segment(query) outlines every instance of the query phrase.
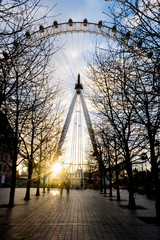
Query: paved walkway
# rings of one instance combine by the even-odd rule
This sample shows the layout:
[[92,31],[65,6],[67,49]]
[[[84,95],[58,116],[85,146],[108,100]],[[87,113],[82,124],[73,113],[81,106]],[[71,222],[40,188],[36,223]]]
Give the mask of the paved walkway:
[[[7,209],[4,204],[8,204],[9,189],[0,188],[0,239],[3,240],[15,239],[24,240],[60,240],[96,240],[109,239],[133,240],[137,239],[141,240],[146,239],[160,239],[160,226],[153,224],[147,224],[136,217],[139,216],[155,216],[154,202],[153,200],[149,200],[144,196],[136,195],[136,202],[140,209],[134,211],[124,208],[127,204],[128,192],[125,190],[121,192],[122,201],[118,204],[113,195],[112,202],[108,196],[105,197],[97,191],[91,190],[71,190],[69,196],[64,192],[62,198],[58,189],[52,189],[49,194],[47,191],[44,195],[42,192],[40,197],[35,197],[35,189],[31,189],[31,200],[27,202],[23,200],[24,198],[25,189],[16,189],[15,207],[12,209]],[[143,210],[140,206],[144,206]]]

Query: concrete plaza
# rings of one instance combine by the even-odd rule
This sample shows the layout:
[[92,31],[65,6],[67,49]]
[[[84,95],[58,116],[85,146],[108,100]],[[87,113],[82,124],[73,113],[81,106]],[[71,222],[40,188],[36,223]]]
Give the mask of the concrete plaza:
[[65,190],[61,198],[59,189],[51,189],[51,191],[44,194],[42,192],[40,197],[35,196],[36,189],[31,189],[31,201],[24,201],[25,189],[20,188],[16,189],[15,206],[12,210],[7,208],[9,193],[9,189],[4,188],[0,188],[0,239],[3,240],[15,239],[24,240],[44,240],[42,239],[51,240],[88,240],[115,239],[128,240],[137,239],[141,240],[146,239],[160,239],[160,226],[153,223],[146,223],[137,217],[155,217],[155,204],[154,200],[148,200],[145,195],[135,195],[137,207],[135,211],[127,209],[128,199],[128,192],[125,190],[121,190],[121,201],[117,202],[115,197],[116,193],[114,190],[112,201],[108,195],[105,196],[97,191],[91,190],[71,190],[69,195],[67,195]]

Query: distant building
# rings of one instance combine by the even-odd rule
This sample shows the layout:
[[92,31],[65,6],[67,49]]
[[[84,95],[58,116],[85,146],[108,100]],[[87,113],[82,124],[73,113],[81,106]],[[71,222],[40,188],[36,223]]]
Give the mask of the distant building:
[[1,183],[5,183],[6,179],[11,177],[12,158],[14,152],[13,148],[14,144],[14,132],[9,123],[7,118],[5,114],[0,111],[0,179]]

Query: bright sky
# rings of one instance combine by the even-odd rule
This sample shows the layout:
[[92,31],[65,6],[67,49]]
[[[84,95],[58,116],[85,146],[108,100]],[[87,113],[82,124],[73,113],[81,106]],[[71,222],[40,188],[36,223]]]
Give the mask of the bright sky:
[[[78,73],[82,74],[82,68],[84,69],[85,64],[84,59],[89,52],[93,52],[95,48],[95,44],[97,41],[97,36],[91,36],[86,34],[83,36],[80,34],[66,34],[56,39],[58,44],[62,43],[64,45],[63,49],[54,56],[54,61],[53,65],[56,69],[56,75],[60,82],[62,82],[62,78],[64,79],[66,78],[71,80],[68,81],[67,82],[67,88],[72,88],[74,85],[77,78]],[[77,21],[83,22],[84,18],[87,18],[88,22],[97,23],[101,20],[106,22],[107,16],[102,12],[107,12],[108,7],[111,3],[104,0],[41,0],[42,5],[47,6],[51,8],[54,7],[50,13],[51,19],[50,17],[48,25],[52,25],[55,19],[59,23],[63,23],[68,22],[69,19],[72,18],[73,22],[79,22]],[[102,38],[100,41],[102,42]],[[69,81],[71,82],[68,84]],[[47,26],[47,24],[44,25]]]
[[87,18],[89,22],[96,22],[100,20],[106,20],[106,16],[101,12],[105,11],[106,13],[108,4],[105,0],[42,0],[42,2],[44,5],[55,6],[53,5],[57,4],[56,6],[53,10],[53,14],[56,16],[56,15],[60,14],[59,16],[55,17],[55,19],[59,22],[67,22],[69,18],[72,18],[74,22],[75,21],[81,21],[85,18]]
[[[74,89],[77,78],[78,73],[80,72],[82,84],[86,79],[84,71],[87,67],[86,61],[83,57],[87,58],[90,52],[94,53],[96,41],[99,41],[106,44],[106,39],[101,37],[98,40],[96,35],[75,33],[75,34],[64,34],[57,37],[56,40],[57,44],[62,44],[63,46],[61,50],[54,54],[53,59],[51,66],[53,69],[53,66],[56,70],[54,74],[54,83],[56,78],[57,83],[61,84],[62,88],[66,88],[67,93],[63,98],[65,103],[64,104],[67,110],[69,109],[69,106],[72,100],[75,89]],[[107,8],[110,3],[109,3],[104,0],[42,0],[42,5],[53,7],[56,3],[56,5],[50,14],[51,16],[49,26],[56,20],[60,23],[68,22],[69,19],[72,18],[73,22],[83,22],[84,18],[87,18],[88,22],[97,23],[101,20],[106,22],[107,18],[103,12],[107,12]],[[70,145],[71,141],[69,141],[65,148],[68,150],[66,154],[65,159],[70,159],[70,151],[72,152]],[[88,145],[88,137],[86,140],[86,135],[87,131],[83,129],[84,133],[81,140],[84,145]],[[72,119],[70,127],[68,133],[70,133],[67,139],[72,139],[72,132],[74,124],[73,125],[74,119]],[[74,136],[74,141],[76,140]],[[84,143],[87,141],[87,144]],[[85,151],[85,149],[82,150]]]

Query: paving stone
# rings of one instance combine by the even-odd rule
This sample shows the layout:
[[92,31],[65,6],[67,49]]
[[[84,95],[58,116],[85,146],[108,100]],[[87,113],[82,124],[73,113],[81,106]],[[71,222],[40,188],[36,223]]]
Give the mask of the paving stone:
[[[9,193],[9,189],[0,189],[0,240],[7,240],[16,239],[31,240],[95,240],[104,240],[102,239],[112,240],[116,239],[123,240],[136,240],[151,239],[153,240],[160,239],[160,226],[153,223],[148,224],[141,220],[147,217],[155,217],[155,201],[147,199],[145,195],[140,195],[136,194],[136,203],[139,207],[134,211],[127,209],[128,193],[126,190],[121,190],[121,197],[124,201],[119,203],[115,200],[116,192],[113,190],[113,197],[114,201],[110,201],[110,197],[105,197],[97,191],[91,190],[71,190],[69,196],[64,192],[62,197],[60,197],[60,193],[58,189],[53,189],[49,192],[47,192],[39,197],[35,196],[36,189],[31,188],[31,201],[24,201],[25,189],[16,189],[15,202],[15,207],[12,209],[5,208],[8,202]],[[118,205],[126,206],[122,208]]]

